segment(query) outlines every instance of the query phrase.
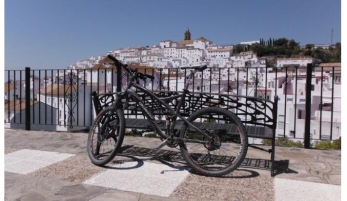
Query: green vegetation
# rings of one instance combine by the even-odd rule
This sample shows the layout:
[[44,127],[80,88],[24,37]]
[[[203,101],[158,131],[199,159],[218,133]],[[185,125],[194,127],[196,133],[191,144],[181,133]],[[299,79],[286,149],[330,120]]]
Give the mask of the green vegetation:
[[[311,145],[312,148],[321,149],[330,149],[341,150],[341,136],[339,139],[332,141],[334,142],[326,141],[317,141]],[[296,142],[287,138],[279,138],[275,140],[275,145],[277,146],[292,147],[296,147],[303,148],[303,143],[300,141],[296,141]],[[265,145],[271,145],[271,139],[263,139],[262,142]]]
[[341,150],[341,137],[337,138],[339,139],[333,141],[332,144],[332,149],[336,149]]
[[287,138],[280,138],[276,139],[275,145],[278,146],[294,147],[297,147],[302,148],[303,146],[302,142],[300,141],[294,141]]
[[130,129],[132,130],[127,130],[125,131],[125,135],[130,136],[141,137],[142,135],[143,134],[139,131],[135,129]]
[[[276,146],[293,147],[297,147],[302,148],[303,146],[302,142],[300,141],[293,141],[287,138],[278,138],[275,140],[275,144]],[[264,139],[263,138],[262,143],[265,145],[271,145],[271,139]]]
[[132,129],[130,130],[126,130],[125,135],[129,136],[138,137],[144,137],[153,138],[157,137],[156,134],[157,133],[152,132],[154,133],[148,133],[144,136],[142,136],[143,133],[144,132],[136,129]]
[[210,119],[204,119],[204,121],[202,122],[207,123],[214,123],[217,121],[215,119],[211,118],[212,119],[208,118]]
[[314,148],[319,149],[331,149],[331,145],[330,141],[316,141],[313,145]]
[[156,133],[149,133],[144,136],[145,137],[152,138],[156,138],[157,137]]
[[267,57],[284,58],[307,57],[311,57],[318,60],[323,63],[337,62],[341,62],[341,43],[337,43],[326,50],[327,49],[318,48],[314,49],[314,44],[308,44],[304,46],[306,47],[301,48],[298,42],[292,39],[283,38],[275,39],[271,38],[266,41],[264,39],[260,39],[260,43],[249,45],[243,45],[239,44],[234,47],[234,53],[238,54],[245,51],[252,51],[256,53],[258,57]]
[[321,142],[316,141],[313,145],[314,148],[321,149],[332,149],[341,150],[341,136],[339,139],[332,141],[334,142],[326,141],[319,141]]

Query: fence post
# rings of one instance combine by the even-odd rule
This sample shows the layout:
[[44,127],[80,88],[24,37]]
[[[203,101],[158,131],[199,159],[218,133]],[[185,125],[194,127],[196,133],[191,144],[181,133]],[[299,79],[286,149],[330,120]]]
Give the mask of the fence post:
[[30,77],[30,67],[26,67],[25,70],[25,130],[31,130],[31,121],[30,116],[31,118],[30,109],[31,111],[30,102],[30,84],[31,86]]
[[117,70],[117,92],[121,92],[122,88],[122,66],[120,65],[118,65],[116,66]]
[[304,148],[309,149],[310,147],[310,141],[311,135],[310,131],[311,105],[311,93],[312,77],[313,65],[312,63],[308,63],[307,65],[306,80],[306,98],[305,109],[306,113],[305,118],[305,124],[304,143]]

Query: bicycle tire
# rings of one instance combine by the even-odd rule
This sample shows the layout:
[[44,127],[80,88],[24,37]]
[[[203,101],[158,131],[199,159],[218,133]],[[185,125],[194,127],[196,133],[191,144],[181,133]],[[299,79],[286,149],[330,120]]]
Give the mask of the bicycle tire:
[[[239,167],[243,161],[247,153],[248,145],[248,139],[246,129],[238,117],[234,114],[226,109],[210,107],[201,109],[192,114],[187,120],[213,138],[209,140],[186,123],[183,125],[180,136],[183,139],[180,145],[181,154],[189,166],[199,174],[207,176],[223,176],[233,171]],[[204,141],[204,143],[189,142],[189,140],[197,140]]]
[[[125,131],[125,124],[124,113],[122,109],[116,109],[109,107],[102,110],[97,116],[94,121],[92,125],[88,136],[87,149],[88,155],[92,163],[99,166],[103,166],[111,161],[115,157],[123,142]],[[110,145],[109,150],[105,147],[102,147],[102,145]],[[114,144],[111,142],[114,141]]]

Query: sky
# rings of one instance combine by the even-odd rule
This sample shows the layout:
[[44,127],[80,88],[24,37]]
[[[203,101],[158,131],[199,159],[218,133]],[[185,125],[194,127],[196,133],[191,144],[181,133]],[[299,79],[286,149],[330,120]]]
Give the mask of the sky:
[[80,60],[87,59],[93,56],[104,56],[111,50],[136,46],[153,46],[166,39],[177,41],[183,40],[185,31],[188,27],[193,39],[203,36],[218,45],[237,44],[243,41],[285,37],[299,42],[302,46],[309,43],[318,44],[330,44],[333,28],[333,43],[341,42],[341,0],[335,0],[243,0],[236,1],[232,0],[189,0],[76,0],[5,0],[4,5],[4,46],[5,60],[4,65],[6,70],[23,69],[27,66],[33,69],[64,69]]

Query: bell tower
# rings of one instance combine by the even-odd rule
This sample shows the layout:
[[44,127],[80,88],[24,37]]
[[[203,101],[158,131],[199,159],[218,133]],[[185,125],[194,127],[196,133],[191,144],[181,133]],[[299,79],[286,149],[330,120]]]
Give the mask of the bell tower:
[[184,34],[185,35],[184,40],[191,40],[191,34],[189,30],[189,29],[188,27]]

